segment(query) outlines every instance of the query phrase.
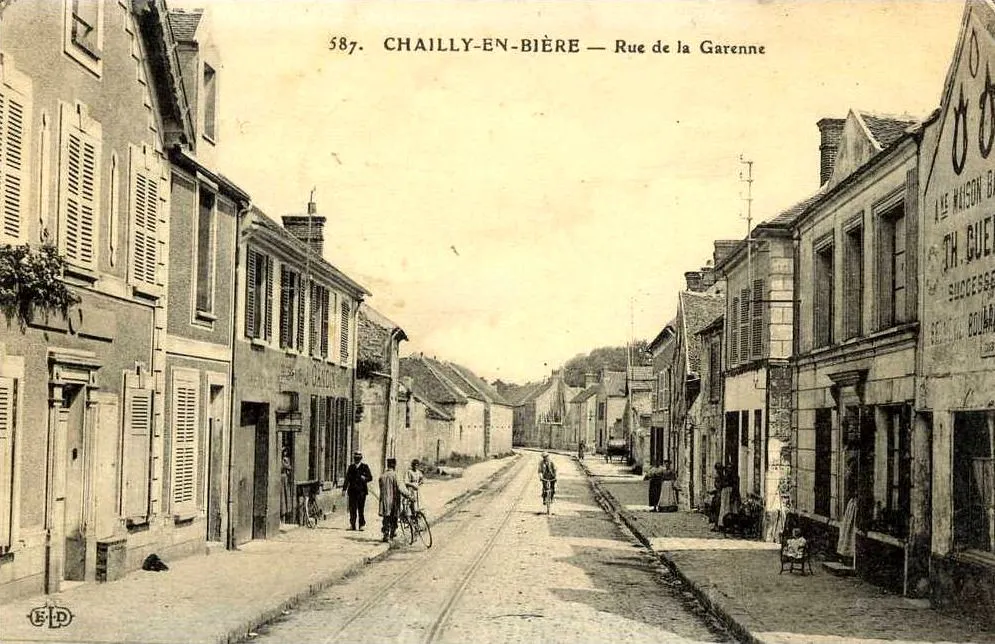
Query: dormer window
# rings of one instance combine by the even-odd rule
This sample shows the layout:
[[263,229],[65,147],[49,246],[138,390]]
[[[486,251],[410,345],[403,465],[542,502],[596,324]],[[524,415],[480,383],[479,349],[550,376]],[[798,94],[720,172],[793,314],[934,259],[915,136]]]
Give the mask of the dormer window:
[[98,76],[102,73],[101,65],[103,38],[102,28],[103,16],[103,0],[65,0],[65,23],[64,46],[65,52]]
[[216,72],[211,66],[205,63],[203,66],[203,110],[204,116],[203,133],[206,138],[214,142],[217,137],[216,127],[217,109],[217,89]]

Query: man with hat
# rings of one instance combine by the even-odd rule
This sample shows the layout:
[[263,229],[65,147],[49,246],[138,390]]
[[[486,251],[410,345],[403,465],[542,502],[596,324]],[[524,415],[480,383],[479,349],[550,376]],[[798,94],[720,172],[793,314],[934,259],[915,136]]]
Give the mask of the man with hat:
[[361,451],[355,451],[353,457],[353,463],[348,466],[343,485],[343,492],[347,495],[350,521],[350,530],[356,530],[358,521],[358,529],[363,530],[366,524],[365,515],[365,504],[368,491],[368,483],[372,481],[372,474],[367,464],[362,461],[363,457]]

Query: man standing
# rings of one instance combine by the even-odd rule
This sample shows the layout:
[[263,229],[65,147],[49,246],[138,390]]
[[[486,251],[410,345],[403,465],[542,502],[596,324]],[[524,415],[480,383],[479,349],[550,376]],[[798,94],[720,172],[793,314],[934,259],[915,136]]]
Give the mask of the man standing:
[[356,451],[353,456],[355,461],[348,466],[343,485],[343,491],[347,495],[350,521],[350,530],[356,530],[358,521],[358,529],[363,530],[366,524],[365,515],[365,503],[368,492],[368,483],[372,481],[372,474],[368,465],[362,462],[362,452]]
[[382,518],[382,541],[387,542],[395,536],[402,499],[410,499],[410,495],[399,485],[396,473],[396,458],[388,458],[386,462],[386,469],[379,479],[380,498],[379,513]]

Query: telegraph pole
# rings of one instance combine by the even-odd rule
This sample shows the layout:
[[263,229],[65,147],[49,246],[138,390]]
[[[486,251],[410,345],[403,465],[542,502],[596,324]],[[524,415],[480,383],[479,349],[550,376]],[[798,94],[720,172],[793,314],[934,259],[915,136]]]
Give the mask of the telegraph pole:
[[746,204],[746,212],[745,216],[747,225],[747,232],[746,236],[748,260],[748,285],[752,289],[753,279],[752,254],[752,185],[753,181],[752,172],[753,161],[747,159],[741,154],[739,158],[741,165],[745,166],[745,176],[742,168],[739,174],[739,181],[746,184],[746,194],[745,198],[742,197]]

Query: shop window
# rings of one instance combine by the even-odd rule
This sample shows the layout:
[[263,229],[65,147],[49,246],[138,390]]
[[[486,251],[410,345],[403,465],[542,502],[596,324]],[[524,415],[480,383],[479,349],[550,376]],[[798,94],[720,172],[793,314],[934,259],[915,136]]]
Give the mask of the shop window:
[[873,486],[874,504],[871,526],[874,530],[902,538],[907,534],[908,517],[911,510],[910,500],[911,478],[911,453],[909,419],[907,407],[883,407],[876,416],[877,420],[873,450],[874,456],[874,482]]
[[822,245],[816,249],[814,259],[814,280],[813,291],[814,295],[813,318],[813,348],[825,347],[833,343],[834,297],[834,245],[830,242]]
[[906,235],[904,205],[900,204],[878,217],[877,223],[878,233],[878,312],[879,328],[884,329],[905,321],[906,317]]
[[843,266],[844,274],[843,288],[844,292],[844,338],[850,338],[860,336],[862,331],[864,277],[863,226],[855,225],[847,230],[844,235],[844,262]]
[[245,334],[248,338],[269,341],[272,336],[273,261],[271,257],[249,248],[246,259],[246,292],[245,315]]
[[832,410],[828,408],[815,410],[815,461],[814,484],[814,512],[818,515],[829,517],[831,504],[831,474],[832,452]]
[[954,427],[953,479],[953,518],[954,546],[959,550],[978,550],[991,553],[995,551],[995,469],[992,464],[995,457],[995,412],[966,412],[955,414]]

